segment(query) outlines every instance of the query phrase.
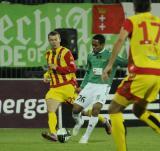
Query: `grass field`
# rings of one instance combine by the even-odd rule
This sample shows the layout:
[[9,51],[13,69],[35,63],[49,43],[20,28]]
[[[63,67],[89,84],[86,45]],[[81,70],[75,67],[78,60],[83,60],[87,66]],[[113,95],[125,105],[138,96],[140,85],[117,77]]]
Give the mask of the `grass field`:
[[[76,137],[72,137],[69,141],[69,142],[63,144],[59,143],[51,142],[47,141],[42,138],[41,139],[40,133],[45,129],[0,129],[0,151],[115,151],[115,148],[112,139],[112,137],[105,134],[105,132],[103,128],[96,128],[93,133],[88,144],[79,144],[78,142],[81,136],[85,129],[82,129],[80,134]],[[160,151],[160,136],[154,132],[149,128],[145,127],[141,127],[137,128],[128,128],[127,140],[128,148],[129,151]]]

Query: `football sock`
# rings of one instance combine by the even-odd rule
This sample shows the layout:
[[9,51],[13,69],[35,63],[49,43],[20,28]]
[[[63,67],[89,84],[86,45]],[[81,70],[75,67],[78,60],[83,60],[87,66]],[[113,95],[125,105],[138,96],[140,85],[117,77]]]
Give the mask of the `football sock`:
[[106,121],[105,117],[104,116],[99,114],[98,116],[98,120],[102,123],[104,124]]
[[[100,123],[105,123],[106,121],[105,117],[104,116],[99,114],[98,117],[98,121],[102,122]],[[89,109],[88,112],[89,115],[87,115],[91,117],[92,113],[92,109]]]
[[56,133],[57,119],[57,117],[55,112],[49,112],[48,115],[48,123],[50,132],[54,134]]
[[141,115],[140,119],[150,126],[152,128],[157,132],[160,134],[160,116],[159,116],[156,114],[150,111],[146,111]]
[[72,116],[76,123],[77,124],[81,122],[81,113],[77,114],[72,113]]
[[123,121],[123,117],[122,113],[117,113],[113,114],[110,114],[110,118],[112,127],[112,135],[115,142],[116,143],[117,151],[127,151],[126,141],[125,130],[123,123],[124,119]]
[[86,131],[84,135],[87,135],[89,137],[97,123],[98,123],[98,117],[91,116],[89,120],[89,123]]

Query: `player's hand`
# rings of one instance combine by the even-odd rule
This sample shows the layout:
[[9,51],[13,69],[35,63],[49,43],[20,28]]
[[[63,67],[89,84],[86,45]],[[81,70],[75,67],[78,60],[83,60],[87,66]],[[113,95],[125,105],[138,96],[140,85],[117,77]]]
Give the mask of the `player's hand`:
[[110,66],[106,66],[106,68],[104,69],[101,77],[103,81],[107,80],[109,77],[110,71],[111,73],[112,67]]
[[56,70],[57,66],[58,65],[53,64],[49,64],[48,67],[50,69]]

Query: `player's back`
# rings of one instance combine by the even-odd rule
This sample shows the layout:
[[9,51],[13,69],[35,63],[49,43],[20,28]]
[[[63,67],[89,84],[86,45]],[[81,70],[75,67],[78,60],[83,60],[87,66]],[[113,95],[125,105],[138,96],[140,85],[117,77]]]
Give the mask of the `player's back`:
[[158,75],[160,75],[160,18],[157,17],[148,12],[144,13],[140,13],[133,16],[129,18],[131,20],[133,27],[133,29],[130,43],[131,53],[131,58],[133,65],[134,63],[135,69],[134,69],[137,73],[144,74],[153,74],[158,72]]

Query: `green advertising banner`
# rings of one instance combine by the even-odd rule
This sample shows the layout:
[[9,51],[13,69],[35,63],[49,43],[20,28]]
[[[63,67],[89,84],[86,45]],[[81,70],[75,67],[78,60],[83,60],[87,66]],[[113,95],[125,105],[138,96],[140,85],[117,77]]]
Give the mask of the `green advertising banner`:
[[[77,62],[78,65],[83,66],[86,64],[87,56],[88,52],[91,50],[92,26],[92,4],[88,4],[49,4],[29,6],[27,5],[20,5],[0,4],[0,66],[20,67],[24,67],[43,66],[45,63],[45,59],[44,55],[46,50],[48,47],[48,43],[47,34],[52,30],[56,28],[73,28],[77,29],[78,33],[78,44],[79,58]],[[110,35],[106,35],[107,39],[106,47],[111,48],[114,40],[116,36]]]

